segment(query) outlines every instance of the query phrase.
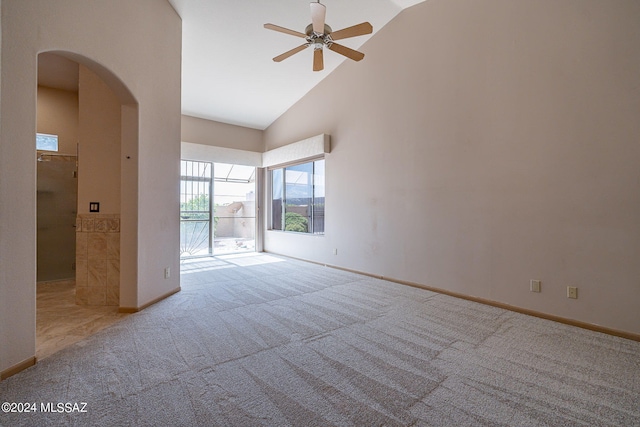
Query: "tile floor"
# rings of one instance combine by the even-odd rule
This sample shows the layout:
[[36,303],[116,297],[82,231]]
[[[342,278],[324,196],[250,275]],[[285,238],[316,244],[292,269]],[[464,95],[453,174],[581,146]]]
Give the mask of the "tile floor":
[[46,282],[38,283],[37,288],[36,344],[36,358],[41,360],[66,347],[97,332],[129,315],[118,312],[118,307],[106,307],[80,306],[75,304],[75,280],[66,280],[64,281]]

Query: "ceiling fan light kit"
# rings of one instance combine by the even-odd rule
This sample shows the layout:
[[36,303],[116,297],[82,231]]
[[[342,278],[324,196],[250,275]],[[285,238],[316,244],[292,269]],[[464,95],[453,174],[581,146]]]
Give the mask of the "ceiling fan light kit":
[[274,62],[279,62],[309,47],[313,47],[314,52],[313,59],[313,71],[320,71],[324,68],[323,51],[325,47],[335,52],[355,61],[359,61],[364,58],[364,54],[360,52],[334,42],[337,40],[369,34],[373,33],[373,28],[371,24],[366,22],[333,32],[330,26],[325,23],[326,11],[326,6],[322,4],[319,1],[310,3],[312,23],[307,26],[304,33],[282,27],[272,24],[264,24],[264,28],[299,37],[304,38],[306,43],[273,58]]

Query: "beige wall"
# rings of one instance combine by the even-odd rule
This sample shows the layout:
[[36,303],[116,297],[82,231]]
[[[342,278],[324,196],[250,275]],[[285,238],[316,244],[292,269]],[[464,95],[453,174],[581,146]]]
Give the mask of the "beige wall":
[[113,92],[103,80],[85,66],[80,65],[79,74],[79,116],[78,209],[78,214],[89,213],[89,202],[100,202],[100,214],[120,214],[121,164],[121,111],[120,102]]
[[38,85],[37,92],[37,132],[58,135],[58,153],[74,155],[76,154],[78,140],[78,93],[70,91],[55,89]]
[[[362,47],[367,56],[361,63],[346,62],[265,131],[265,150],[321,133],[331,134],[333,148],[326,161],[326,236],[319,238],[267,231],[264,244],[267,250],[431,286],[624,331],[640,333],[640,220],[640,96],[638,82],[640,74],[640,2],[633,0],[547,0],[525,1],[495,0],[430,0],[404,11]],[[529,279],[542,279],[542,293],[529,293]],[[566,299],[567,285],[579,287],[579,299]]]
[[65,51],[73,59],[89,67],[109,84],[122,104],[121,220],[121,306],[138,307],[179,288],[179,274],[164,280],[164,268],[169,266],[174,273],[179,271],[178,181],[179,177],[180,133],[181,20],[167,1],[151,0],[117,0],[90,2],[83,0],[3,0],[1,4],[0,87],[0,260],[0,372],[30,360],[35,354],[35,149],[33,141],[36,130],[36,74],[38,53],[46,51]]
[[257,152],[263,152],[263,132],[260,130],[222,123],[184,115],[182,117],[182,129],[181,133],[183,142]]

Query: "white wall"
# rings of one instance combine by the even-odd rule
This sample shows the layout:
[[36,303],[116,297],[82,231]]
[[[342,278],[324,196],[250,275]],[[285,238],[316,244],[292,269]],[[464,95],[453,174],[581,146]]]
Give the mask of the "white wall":
[[36,64],[38,52],[51,50],[73,52],[72,58],[90,67],[113,88],[122,103],[130,104],[122,108],[123,138],[122,169],[123,185],[122,204],[122,232],[133,230],[131,242],[123,239],[123,262],[121,276],[134,289],[121,293],[121,305],[138,307],[179,288],[178,274],[165,281],[163,275],[164,266],[170,266],[174,272],[179,271],[178,185],[179,179],[180,135],[181,20],[166,0],[116,0],[88,2],[84,0],[5,0],[1,2],[2,16],[0,112],[0,259],[0,372],[27,361],[35,355],[35,198]]
[[[640,334],[640,220],[640,96],[638,82],[640,74],[640,3],[634,0],[543,0],[529,1],[491,0],[429,0],[404,11],[364,45],[365,59],[360,63],[346,62],[265,131],[266,150],[322,133],[331,134],[333,148],[326,161],[326,235],[322,237],[266,232],[266,250],[435,287],[623,331]],[[529,293],[529,279],[542,279],[542,293]],[[579,287],[579,299],[566,299],[567,285]]]

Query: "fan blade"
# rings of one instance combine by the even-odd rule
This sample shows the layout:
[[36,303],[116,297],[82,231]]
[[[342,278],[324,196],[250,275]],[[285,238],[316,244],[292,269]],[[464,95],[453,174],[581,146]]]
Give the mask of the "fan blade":
[[274,63],[275,62],[280,62],[297,53],[303,50],[308,47],[308,44],[304,44],[300,46],[299,46],[284,53],[278,56],[273,58]]
[[324,34],[325,29],[326,7],[322,3],[317,2],[310,3],[312,23],[313,25],[313,31],[319,34]]
[[354,50],[342,45],[336,43],[332,43],[327,47],[331,50],[349,58],[355,61],[359,61],[363,59],[365,55],[358,51]]
[[365,22],[360,24],[349,27],[331,33],[330,36],[332,40],[338,40],[358,36],[369,34],[373,33],[373,27],[369,22]]
[[304,38],[306,38],[306,34],[275,25],[274,24],[266,23],[268,24],[264,24],[264,28],[280,32],[287,34]]
[[324,69],[323,56],[323,49],[315,49],[314,52],[313,67],[313,71],[320,71]]

